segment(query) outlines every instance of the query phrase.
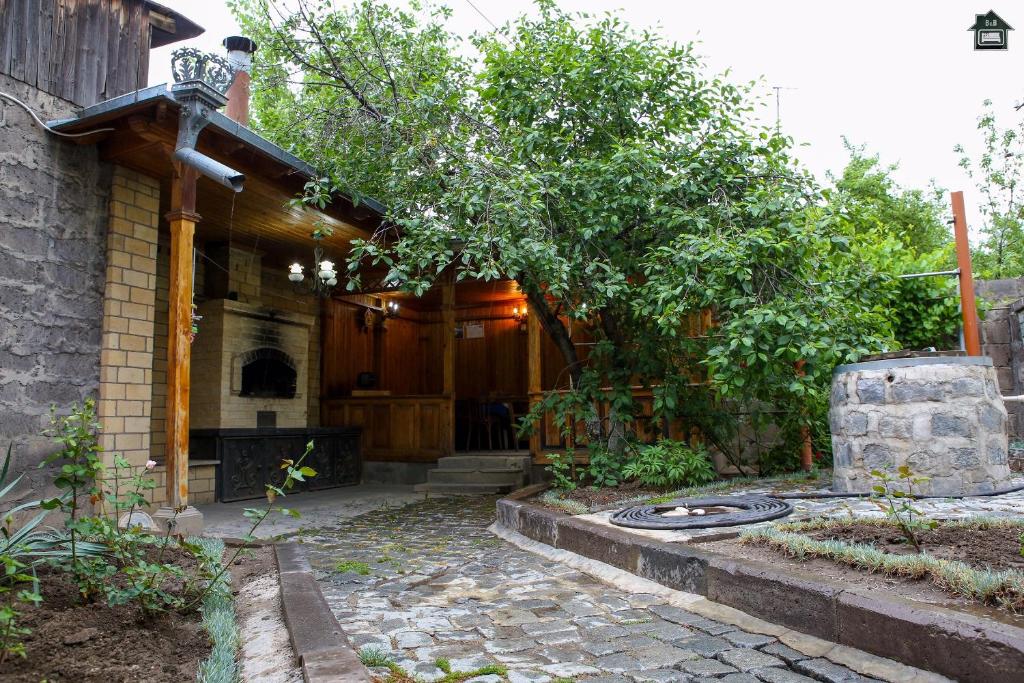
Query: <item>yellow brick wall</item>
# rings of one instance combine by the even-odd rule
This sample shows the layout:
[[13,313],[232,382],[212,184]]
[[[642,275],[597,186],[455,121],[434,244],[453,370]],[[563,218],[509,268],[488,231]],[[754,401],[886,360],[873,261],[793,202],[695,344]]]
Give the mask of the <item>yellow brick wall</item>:
[[150,456],[156,275],[160,193],[158,181],[122,167],[114,167],[106,248],[106,279],[103,308],[98,416],[103,427],[100,443],[110,458],[114,452],[122,454],[134,465],[143,465]]

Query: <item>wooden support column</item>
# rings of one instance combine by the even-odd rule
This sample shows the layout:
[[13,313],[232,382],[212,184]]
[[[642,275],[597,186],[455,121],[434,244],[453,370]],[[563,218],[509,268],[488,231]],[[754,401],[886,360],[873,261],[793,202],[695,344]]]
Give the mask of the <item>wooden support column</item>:
[[157,516],[163,521],[174,519],[173,533],[177,535],[192,534],[202,530],[202,514],[188,505],[190,368],[193,282],[193,242],[195,226],[201,218],[196,212],[196,182],[198,175],[194,169],[176,162],[171,188],[171,209],[166,216],[170,229],[171,241],[169,269],[169,307],[166,416],[166,482],[167,508],[158,511]]
[[954,232],[958,267],[964,343],[964,347],[968,356],[982,356],[973,281],[972,266],[963,194],[961,191],[951,192],[951,198],[954,226]]
[[[542,392],[542,362],[541,329],[539,317],[534,309],[529,305],[527,319],[527,344],[528,366],[527,391],[531,410],[540,400]],[[530,437],[530,453],[535,460],[541,453],[541,434],[544,426],[542,421],[538,424],[534,424]]]
[[448,397],[454,397],[454,378],[455,330],[454,285],[451,279],[447,278],[442,285],[441,291],[442,303],[443,346],[442,350],[443,362],[443,386],[442,393]]
[[455,453],[455,431],[454,408],[455,392],[454,383],[455,361],[455,327],[456,323],[455,312],[455,291],[454,280],[451,275],[447,275],[442,285],[441,291],[442,301],[442,331],[443,383],[442,393],[448,400],[448,418],[444,421],[447,432],[446,444],[448,455]]

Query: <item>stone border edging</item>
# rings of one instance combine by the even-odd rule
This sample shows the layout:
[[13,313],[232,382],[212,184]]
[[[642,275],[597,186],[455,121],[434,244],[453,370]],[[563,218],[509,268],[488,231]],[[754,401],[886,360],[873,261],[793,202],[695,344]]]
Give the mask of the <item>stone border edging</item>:
[[893,596],[881,599],[867,591],[855,589],[802,572],[782,572],[766,562],[739,560],[699,548],[658,541],[569,516],[524,501],[533,494],[522,489],[497,502],[497,524],[539,542],[608,564],[673,589],[701,595],[708,599],[787,628],[969,683],[1002,683],[1016,678],[1024,668],[1024,629],[945,608],[918,603]]
[[282,610],[292,646],[301,666],[305,683],[371,683],[366,670],[327,603],[314,577],[304,550],[299,544],[289,542],[274,544],[279,576]]

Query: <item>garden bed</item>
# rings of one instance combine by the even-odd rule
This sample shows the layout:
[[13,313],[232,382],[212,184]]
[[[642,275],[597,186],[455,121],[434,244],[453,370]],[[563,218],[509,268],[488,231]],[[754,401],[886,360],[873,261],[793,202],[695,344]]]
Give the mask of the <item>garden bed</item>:
[[[21,608],[22,615],[17,624],[33,631],[24,638],[26,658],[12,657],[0,667],[0,678],[11,683],[37,683],[42,680],[108,683],[124,681],[145,681],[155,683],[172,683],[195,680],[199,665],[211,653],[211,640],[203,627],[201,614],[194,610],[185,614],[174,611],[161,612],[147,619],[136,603],[108,607],[105,601],[83,604],[69,574],[42,567],[37,570],[43,602],[37,606]],[[191,555],[169,547],[163,562],[175,563],[189,571],[194,570],[195,562]],[[181,594],[182,584],[166,585],[168,591]]]
[[[917,535],[923,551],[934,557],[947,560],[961,561],[976,569],[1024,570],[1024,556],[1020,555],[1021,545],[1020,537],[1024,528],[1014,524],[996,524],[981,530],[965,525],[953,524],[919,531]],[[914,550],[903,536],[890,524],[880,521],[868,520],[847,524],[840,524],[805,532],[807,536],[819,540],[832,539],[857,544],[869,544],[887,553],[900,554],[913,554]]]
[[[949,602],[948,597],[961,604],[974,604],[998,607],[1016,614],[1024,608],[1024,578],[1020,538],[1024,525],[1021,521],[978,518],[942,522],[934,529],[918,529],[915,534],[922,549],[921,555],[916,552],[895,523],[888,519],[817,519],[746,531],[740,541],[754,552],[738,553],[751,558],[776,562],[780,556],[798,563],[815,562],[819,572],[821,562],[836,564],[870,577],[864,583],[889,590],[902,597],[921,599],[925,593],[929,602]],[[713,549],[736,554],[740,548],[734,544],[717,544]],[[931,594],[936,590],[947,595],[947,600],[935,599]]]

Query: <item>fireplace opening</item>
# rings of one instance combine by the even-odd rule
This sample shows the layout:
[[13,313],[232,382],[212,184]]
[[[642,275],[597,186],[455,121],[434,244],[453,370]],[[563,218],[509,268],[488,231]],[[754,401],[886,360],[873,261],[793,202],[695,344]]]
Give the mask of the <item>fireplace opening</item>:
[[294,398],[297,390],[297,373],[294,367],[294,363],[288,355],[276,349],[262,348],[248,353],[243,360],[241,375],[241,387],[240,396],[259,398]]

